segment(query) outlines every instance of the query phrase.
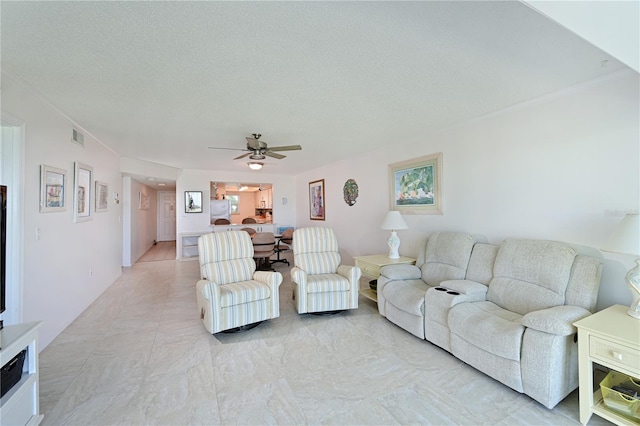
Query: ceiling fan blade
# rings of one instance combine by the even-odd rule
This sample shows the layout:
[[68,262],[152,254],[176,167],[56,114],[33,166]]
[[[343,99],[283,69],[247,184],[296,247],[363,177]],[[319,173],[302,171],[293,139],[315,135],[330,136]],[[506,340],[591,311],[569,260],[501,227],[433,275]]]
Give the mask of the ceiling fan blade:
[[210,149],[215,149],[228,150],[243,151],[247,151],[244,149],[231,148],[219,147],[207,147]]
[[248,156],[252,154],[252,152],[248,152],[246,153],[241,155],[233,159],[235,160],[243,158]]
[[282,159],[286,157],[285,155],[275,153],[270,150],[268,150],[263,153],[266,157],[267,156],[278,159]]
[[286,146],[268,147],[269,151],[285,151],[300,150],[302,149],[300,145],[288,145],[290,146]]

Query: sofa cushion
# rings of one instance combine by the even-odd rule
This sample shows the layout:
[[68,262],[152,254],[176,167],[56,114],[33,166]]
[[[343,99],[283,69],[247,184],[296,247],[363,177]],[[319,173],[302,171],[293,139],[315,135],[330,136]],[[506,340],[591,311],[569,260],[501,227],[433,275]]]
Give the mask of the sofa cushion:
[[451,332],[472,345],[484,351],[500,357],[520,362],[520,352],[522,338],[525,328],[521,323],[522,315],[503,309],[491,302],[483,301],[484,302],[463,303],[456,305],[449,310],[448,323]]
[[424,297],[427,291],[430,287],[421,280],[403,280],[399,281],[392,281],[386,284],[382,290],[385,300],[400,309],[413,315],[424,316]]
[[486,285],[488,285],[493,277],[493,267],[499,246],[487,244],[478,243],[474,245],[466,272],[466,280],[474,281]]
[[472,235],[466,233],[446,232],[437,232],[430,236],[425,247],[424,258],[424,264],[421,265],[422,276],[422,280],[431,286],[439,285],[441,281],[455,279],[464,279],[466,274],[466,270],[475,241]]
[[486,299],[505,309],[524,315],[532,311],[565,304],[565,293],[571,274],[572,266],[577,252],[571,247],[558,242],[539,240],[519,240],[511,239],[504,242],[498,252],[494,266],[493,277],[490,283]]

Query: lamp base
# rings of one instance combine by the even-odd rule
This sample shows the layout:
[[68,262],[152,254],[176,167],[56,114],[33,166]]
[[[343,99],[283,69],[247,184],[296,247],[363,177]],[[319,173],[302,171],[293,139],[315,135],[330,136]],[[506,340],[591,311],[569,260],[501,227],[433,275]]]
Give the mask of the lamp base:
[[390,237],[387,242],[389,249],[389,253],[388,257],[391,259],[399,259],[399,255],[398,248],[399,250],[400,241],[399,237],[397,235],[396,231],[392,231]]
[[632,317],[640,320],[640,259],[635,260],[636,266],[630,270],[628,272],[625,278],[630,289],[633,297],[633,302],[630,306],[630,308],[627,312],[628,315]]

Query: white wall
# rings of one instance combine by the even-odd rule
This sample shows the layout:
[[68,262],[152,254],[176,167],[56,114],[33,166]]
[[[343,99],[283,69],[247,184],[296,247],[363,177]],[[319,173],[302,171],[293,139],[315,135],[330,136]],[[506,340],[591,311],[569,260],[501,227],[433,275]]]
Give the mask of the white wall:
[[[438,152],[443,152],[443,173],[444,215],[404,215],[410,229],[397,232],[402,241],[399,253],[415,257],[420,242],[431,232],[445,230],[469,231],[493,243],[500,243],[505,237],[521,237],[559,240],[590,247],[601,248],[625,212],[638,211],[640,200],[640,174],[639,75],[628,71],[542,98],[433,134],[420,134],[418,126],[414,137],[390,140],[388,148],[297,175],[297,226],[332,226],[338,234],[343,257],[349,262],[353,256],[387,252],[388,232],[379,229],[389,205],[388,164]],[[605,269],[599,299],[599,308],[615,303],[630,304],[630,294],[623,280],[623,272],[633,267],[632,257],[606,254]],[[308,182],[325,178],[326,222],[309,221]],[[348,178],[356,179],[360,194],[355,205],[350,207],[343,201],[342,188]]]
[[[210,222],[209,204],[204,202],[203,214],[185,213],[184,198],[184,191],[202,191],[204,200],[210,200],[210,181],[225,182],[236,182],[269,183],[273,184],[273,210],[274,224],[295,226],[296,214],[295,177],[289,176],[263,173],[254,171],[240,172],[227,172],[204,170],[183,170],[176,182],[176,188],[177,233],[211,231]],[[289,200],[285,206],[280,202],[284,196]]]
[[[24,266],[23,283],[10,283],[23,286],[23,322],[42,320],[43,324],[40,333],[41,348],[45,348],[49,342],[65,328],[110,285],[121,275],[122,232],[119,220],[122,214],[120,205],[114,205],[113,196],[109,197],[108,212],[92,213],[92,221],[73,223],[73,178],[74,162],[78,161],[93,167],[94,179],[108,183],[110,194],[121,191],[122,181],[119,170],[119,157],[86,132],[84,147],[71,142],[73,123],[65,116],[24,88],[10,76],[2,72],[2,115],[8,114],[24,123],[24,204],[22,209],[24,224]],[[67,182],[65,199],[67,208],[65,212],[39,213],[40,167],[43,163],[67,171]],[[36,240],[36,229],[40,229],[40,240]]]
[[[130,202],[127,207],[130,215],[130,251],[131,255],[130,259],[130,263],[123,263],[124,266],[130,266],[134,263],[148,250],[153,246],[154,240],[157,240],[157,191],[135,180],[130,179]],[[141,209],[139,201],[140,193],[149,197],[149,204],[148,209]]]

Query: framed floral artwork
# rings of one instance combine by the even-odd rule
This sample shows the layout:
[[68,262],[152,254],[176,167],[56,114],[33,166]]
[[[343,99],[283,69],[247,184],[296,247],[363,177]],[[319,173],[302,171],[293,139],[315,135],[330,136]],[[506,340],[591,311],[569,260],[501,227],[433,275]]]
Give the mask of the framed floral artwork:
[[410,214],[443,214],[442,177],[442,153],[437,153],[406,161],[396,163],[389,165],[390,191],[390,209]]

